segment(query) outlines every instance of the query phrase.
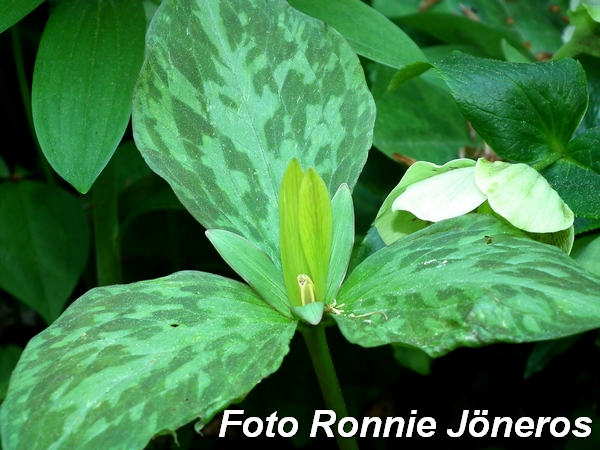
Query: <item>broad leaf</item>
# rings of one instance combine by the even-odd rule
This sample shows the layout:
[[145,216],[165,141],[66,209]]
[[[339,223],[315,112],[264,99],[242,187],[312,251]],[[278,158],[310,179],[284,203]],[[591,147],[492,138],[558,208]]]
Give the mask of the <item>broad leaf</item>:
[[597,233],[593,235],[585,236],[576,240],[571,253],[571,257],[575,259],[579,264],[587,270],[600,276],[600,237]]
[[86,449],[142,449],[158,432],[173,431],[198,417],[204,424],[229,404],[244,397],[260,380],[277,370],[289,349],[288,345],[297,323],[283,317],[266,304],[246,285],[210,274],[199,272],[180,272],[169,277],[127,285],[105,287],[92,290],[75,302],[57,322],[30,341],[13,375],[8,394],[0,412],[3,446],[12,449],[47,449],[52,447]]
[[557,356],[567,351],[577,342],[581,335],[574,335],[563,338],[547,341],[537,342],[534,347],[527,361],[524,378],[528,378],[532,375],[542,370]]
[[450,88],[461,111],[477,131],[498,155],[511,160],[528,163],[542,162],[547,165],[561,157],[587,108],[587,91],[584,71],[576,61],[568,59],[543,63],[526,64],[512,63],[482,59],[459,53],[454,54],[434,65]]
[[32,86],[32,112],[37,136],[46,157],[54,169],[80,192],[87,192],[114,152],[122,137],[129,120],[133,87],[143,59],[145,26],[143,5],[137,0],[125,0],[114,3],[103,0],[62,0],[53,11],[44,30],[37,55]]
[[357,53],[374,61],[399,69],[416,61],[426,60],[425,56],[418,46],[396,25],[380,13],[360,0],[290,0],[288,3],[297,9],[313,17],[322,20],[334,28],[345,37]]
[[197,0],[184,2],[166,1],[157,12],[148,32],[147,59],[139,80],[134,99],[133,123],[136,142],[151,168],[167,179],[187,209],[207,228],[224,229],[242,235],[266,252],[276,265],[280,266],[277,198],[284,171],[293,157],[297,157],[303,168],[314,167],[332,193],[344,182],[353,187],[365,161],[371,141],[375,111],[356,54],[339,34],[322,23],[295,10],[281,0]]
[[42,0],[0,0],[0,33],[9,28],[20,20],[32,11],[44,1]]
[[244,238],[224,230],[207,230],[206,235],[226,262],[271,306],[285,317],[292,318],[289,307],[289,303],[281,274],[275,267],[273,263],[264,252]]
[[563,158],[541,171],[541,173],[568,204],[577,215],[593,218],[600,218],[600,126],[586,130],[569,143]]
[[35,310],[50,324],[58,317],[73,290],[86,263],[89,250],[89,226],[81,204],[70,195],[61,189],[37,182],[23,181],[18,183],[0,183],[0,255],[0,287]]
[[437,223],[373,254],[355,269],[343,285],[338,296],[338,303],[345,303],[344,314],[333,316],[349,341],[366,347],[395,343],[402,343],[420,348],[435,358],[461,346],[477,347],[497,342],[522,342],[553,339],[600,327],[600,305],[598,301],[600,278],[584,270],[560,250],[527,238],[519,231],[486,215],[467,215]]
[[354,214],[351,194],[347,185],[341,185],[332,200],[333,226],[333,238],[331,248],[331,258],[329,264],[329,269],[327,279],[325,303],[329,304],[332,303],[345,277],[352,251],[354,242]]

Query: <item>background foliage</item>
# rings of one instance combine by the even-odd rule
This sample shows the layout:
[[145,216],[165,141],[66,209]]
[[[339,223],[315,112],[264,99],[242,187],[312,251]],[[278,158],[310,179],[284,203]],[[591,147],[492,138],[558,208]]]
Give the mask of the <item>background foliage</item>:
[[[0,130],[17,144],[4,143],[0,156],[0,361],[0,397],[4,397],[10,373],[27,341],[55,320],[70,302],[97,285],[148,280],[190,268],[239,279],[218,255],[199,224],[188,214],[167,183],[150,170],[133,144],[129,119],[131,91],[141,64],[144,28],[158,6],[154,1],[132,1],[120,12],[93,11],[102,18],[95,33],[82,37],[76,30],[90,30],[89,25],[72,20],[73,16],[85,21],[85,0],[19,2],[4,0],[0,4],[0,48],[7,57],[0,67]],[[484,80],[463,80],[451,73],[467,63],[450,60],[439,66],[442,77],[431,71],[388,93],[388,86],[397,70],[425,55],[433,65],[456,49],[471,55],[511,61],[545,60],[557,51],[562,56],[575,56],[585,70],[590,101],[587,108],[557,91],[551,101],[572,100],[573,120],[560,135],[545,139],[527,162],[542,160],[554,151],[547,141],[559,141],[561,154],[574,133],[581,141],[597,139],[592,128],[600,123],[600,73],[597,48],[597,27],[591,6],[568,12],[568,2],[520,1],[422,1],[371,0],[370,6],[354,0],[317,1],[292,0],[291,5],[325,21],[345,36],[360,56],[377,108],[373,148],[353,193],[358,244],[367,235],[366,245],[355,247],[354,266],[377,245],[367,234],[382,202],[401,177],[410,158],[443,163],[464,154],[475,157],[485,152],[482,138],[471,131],[466,122],[479,119],[469,106],[469,96],[483,90]],[[456,427],[463,409],[488,409],[492,415],[590,417],[597,421],[600,373],[597,332],[535,344],[498,344],[478,349],[459,349],[434,360],[420,351],[394,345],[367,349],[348,343],[334,326],[328,329],[332,353],[351,416],[407,416],[412,408],[439,421],[435,439],[442,440],[446,427]],[[265,380],[238,405],[248,416],[287,415],[297,417],[302,427],[294,439],[277,441],[276,446],[327,447],[330,441],[309,439],[307,429],[315,409],[324,407],[304,345],[296,336],[280,370]],[[573,257],[593,273],[600,274],[597,205],[580,198],[569,199],[579,208]],[[68,93],[66,113],[77,119],[64,130],[62,144],[47,142],[43,128],[55,126],[56,114],[44,113],[44,102],[57,102],[46,96],[61,91],[68,74],[88,75],[95,90]],[[547,169],[547,176],[567,186],[583,181],[598,193],[598,157],[590,154],[588,164],[572,164],[571,158]],[[234,433],[219,441],[217,421],[208,425],[201,440],[189,425],[177,432],[181,448],[239,447],[243,437]],[[104,55],[92,61],[86,52],[70,55],[72,65],[64,68],[47,66],[79,38],[94,46],[94,38],[104,33],[113,37]],[[596,428],[590,439],[540,438],[545,448],[576,449],[597,448],[600,431]],[[54,148],[77,148],[90,134],[100,148],[92,162],[63,158]],[[460,448],[519,448],[528,442],[464,438]],[[122,273],[96,274],[96,260],[120,255]],[[510,126],[484,135],[492,147],[513,146],[493,136],[511,139]],[[94,250],[91,230],[108,229],[110,246]],[[362,448],[384,448],[398,445],[397,441],[363,439]],[[172,436],[158,436],[148,448],[172,448]],[[571,43],[563,46],[562,36],[569,21],[575,26]],[[401,47],[392,43],[403,38],[403,29],[418,45]],[[102,192],[102,176],[114,181],[116,192]],[[431,442],[401,439],[403,446],[416,449]],[[91,64],[117,57],[122,65]],[[570,79],[549,81],[568,90]],[[22,10],[19,16],[4,14],[18,4]],[[493,72],[495,62],[476,70]],[[481,274],[493,279],[495,268]],[[569,151],[577,154],[577,144],[570,144]],[[577,129],[577,114],[584,116]],[[111,120],[98,120],[100,112]],[[91,173],[78,169],[93,166]]]

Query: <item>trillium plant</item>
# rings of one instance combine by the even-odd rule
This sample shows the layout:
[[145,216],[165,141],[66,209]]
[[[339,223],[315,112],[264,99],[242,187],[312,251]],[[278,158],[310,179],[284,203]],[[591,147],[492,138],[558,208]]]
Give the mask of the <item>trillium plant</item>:
[[[319,21],[320,2],[271,0],[165,0],[155,13],[146,35],[146,58],[133,92],[132,120],[135,143],[150,168],[166,180],[190,214],[206,228],[209,241],[245,283],[205,272],[183,271],[159,279],[94,288],[74,302],[52,325],[29,342],[15,370],[0,414],[3,449],[142,449],[157,434],[172,433],[192,421],[200,431],[215,415],[243,398],[262,380],[279,369],[296,332],[303,334],[326,406],[340,419],[348,415],[326,340],[326,328],[337,326],[347,341],[367,348],[392,344],[421,350],[435,359],[459,347],[478,347],[500,342],[517,343],[555,339],[600,327],[600,277],[581,268],[568,254],[574,239],[574,217],[600,218],[597,164],[600,130],[592,127],[574,136],[588,105],[585,76],[579,63],[569,58],[548,62],[512,63],[455,52],[433,63],[391,22],[362,2],[346,0],[333,2],[393,29],[403,51],[382,59],[375,46],[356,39],[351,28]],[[430,70],[477,132],[504,161],[457,159],[442,165],[420,161],[410,167],[384,203],[367,238],[377,245],[356,242],[352,194],[372,144],[376,107],[357,54],[399,69],[390,90]],[[581,187],[566,182],[565,172],[579,172]],[[336,437],[341,448],[357,448],[355,439]]]

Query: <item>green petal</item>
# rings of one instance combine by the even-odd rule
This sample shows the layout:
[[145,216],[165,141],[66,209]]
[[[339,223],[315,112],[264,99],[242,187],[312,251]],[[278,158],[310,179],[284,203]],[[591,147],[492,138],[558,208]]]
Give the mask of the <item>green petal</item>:
[[333,220],[331,202],[325,183],[313,169],[309,168],[306,172],[300,188],[299,205],[299,237],[310,272],[310,276],[314,284],[317,301],[324,301],[327,276],[331,251]]
[[483,203],[486,199],[475,183],[473,167],[466,167],[450,171],[408,186],[405,192],[396,199],[392,206],[392,211],[402,210],[410,212],[420,219],[435,222],[469,213]]
[[280,224],[280,244],[284,281],[288,296],[291,305],[297,306],[301,305],[297,281],[297,275],[309,272],[300,241],[299,222],[299,203],[300,187],[305,174],[298,161],[295,157],[290,163],[283,177],[280,191],[279,202]]
[[528,232],[541,233],[550,233],[567,229],[573,224],[574,218],[573,213],[558,194],[536,170],[525,164],[512,164],[498,161],[491,163],[483,159],[479,159],[475,168],[475,181],[480,190],[487,196],[490,205],[494,211],[507,220],[514,226]]

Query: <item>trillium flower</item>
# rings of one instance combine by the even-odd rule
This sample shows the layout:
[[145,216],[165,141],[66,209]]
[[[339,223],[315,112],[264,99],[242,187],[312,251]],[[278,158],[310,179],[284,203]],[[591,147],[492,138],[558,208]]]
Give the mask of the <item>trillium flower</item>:
[[490,214],[522,230],[536,240],[554,245],[569,253],[574,239],[573,223],[575,215],[549,184],[536,170],[525,164],[514,164],[498,161],[493,163],[481,158],[477,162],[467,159],[458,159],[441,166],[427,162],[417,162],[409,168],[399,184],[387,198],[378,214],[375,225],[384,242],[389,245],[399,239],[432,223],[473,212]]

